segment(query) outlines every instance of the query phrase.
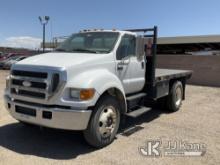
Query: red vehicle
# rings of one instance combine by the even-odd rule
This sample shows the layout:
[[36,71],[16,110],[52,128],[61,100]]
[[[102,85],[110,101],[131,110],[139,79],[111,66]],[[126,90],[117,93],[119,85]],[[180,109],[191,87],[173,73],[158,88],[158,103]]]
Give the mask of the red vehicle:
[[21,53],[7,53],[9,54],[4,54],[0,55],[0,61],[2,61],[15,56],[29,56],[29,54]]

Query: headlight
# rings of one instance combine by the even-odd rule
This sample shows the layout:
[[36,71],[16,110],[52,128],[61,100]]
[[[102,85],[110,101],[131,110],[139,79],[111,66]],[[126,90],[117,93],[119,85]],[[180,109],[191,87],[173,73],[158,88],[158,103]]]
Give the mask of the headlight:
[[92,99],[95,93],[95,89],[90,88],[88,89],[70,89],[70,97],[76,100],[87,100]]
[[10,76],[7,76],[6,79],[6,89],[9,89],[10,80]]

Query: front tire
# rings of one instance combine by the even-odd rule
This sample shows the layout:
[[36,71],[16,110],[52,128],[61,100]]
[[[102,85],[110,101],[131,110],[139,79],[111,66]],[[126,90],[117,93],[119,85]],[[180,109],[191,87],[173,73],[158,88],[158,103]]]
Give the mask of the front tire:
[[101,148],[110,144],[114,139],[119,127],[120,121],[120,107],[118,101],[113,97],[109,95],[104,95],[97,103],[94,109],[89,123],[87,129],[83,132],[85,140],[92,146],[97,148]]

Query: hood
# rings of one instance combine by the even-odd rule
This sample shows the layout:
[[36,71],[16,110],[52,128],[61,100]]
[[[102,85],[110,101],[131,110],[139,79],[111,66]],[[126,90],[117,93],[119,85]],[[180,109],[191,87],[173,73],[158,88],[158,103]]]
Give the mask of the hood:
[[66,68],[71,67],[77,65],[84,64],[99,60],[105,56],[105,54],[101,54],[83,53],[73,53],[55,52],[51,52],[53,53],[48,53],[42,54],[27,58],[15,64],[18,65],[29,65],[38,66],[55,67],[59,67]]

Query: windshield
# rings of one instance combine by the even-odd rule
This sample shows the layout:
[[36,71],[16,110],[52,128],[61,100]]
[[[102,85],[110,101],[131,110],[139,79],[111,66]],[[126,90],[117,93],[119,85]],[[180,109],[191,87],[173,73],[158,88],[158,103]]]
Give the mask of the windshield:
[[84,32],[86,33],[82,33],[74,34],[62,43],[57,47],[56,51],[72,52],[93,53],[107,53],[111,52],[118,38],[119,34],[120,33],[114,32]]

